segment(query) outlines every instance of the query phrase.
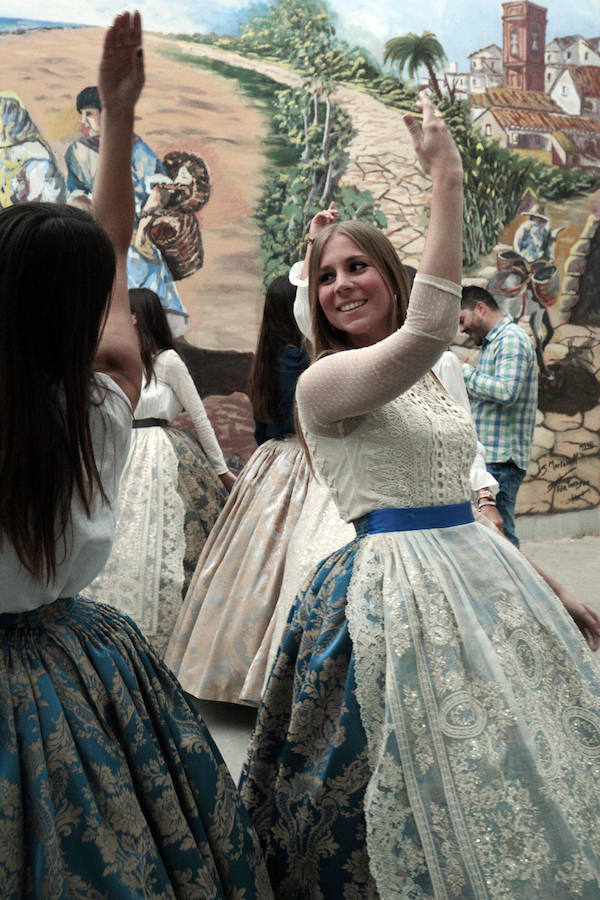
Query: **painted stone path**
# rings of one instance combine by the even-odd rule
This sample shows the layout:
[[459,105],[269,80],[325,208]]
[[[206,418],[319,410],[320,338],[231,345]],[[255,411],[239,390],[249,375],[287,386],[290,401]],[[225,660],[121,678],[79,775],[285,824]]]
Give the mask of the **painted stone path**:
[[[404,262],[416,265],[422,252],[424,241],[424,218],[431,181],[417,168],[412,142],[402,119],[402,114],[361,91],[346,87],[338,87],[334,97],[350,116],[356,135],[347,147],[350,163],[342,178],[342,183],[370,191],[388,222],[387,233]],[[207,45],[178,41],[177,49],[188,54],[213,59],[230,65],[255,71],[289,87],[300,87],[302,80],[297,73],[283,65],[247,57]],[[152,37],[155,47],[161,40],[165,47],[173,46],[173,41]]]

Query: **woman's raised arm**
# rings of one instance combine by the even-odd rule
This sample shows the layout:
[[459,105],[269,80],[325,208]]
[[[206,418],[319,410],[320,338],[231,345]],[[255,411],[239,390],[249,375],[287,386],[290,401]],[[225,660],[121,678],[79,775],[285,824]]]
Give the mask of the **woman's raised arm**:
[[117,261],[116,277],[105,324],[99,343],[93,367],[109,375],[118,383],[135,407],[139,396],[142,371],[137,334],[131,319],[127,280],[127,254],[132,235],[135,209],[131,169],[131,155],[135,106],[144,84],[144,67],[142,51],[141,17],[137,12],[132,16],[128,13],[117,16],[105,36],[98,77],[98,86],[102,103],[99,161],[93,191],[93,199],[96,215],[108,233],[114,245]]

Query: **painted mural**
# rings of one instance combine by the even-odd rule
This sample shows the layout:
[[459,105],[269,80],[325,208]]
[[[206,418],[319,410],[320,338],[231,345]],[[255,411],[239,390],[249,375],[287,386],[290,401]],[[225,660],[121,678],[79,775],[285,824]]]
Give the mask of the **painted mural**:
[[[189,347],[202,348],[215,376],[204,392],[213,395],[209,405],[238,423],[232,442],[244,433],[243,375],[231,382],[223,367],[242,372],[255,341],[265,283],[302,255],[307,225],[316,211],[334,201],[344,217],[358,216],[385,228],[405,263],[418,264],[428,217],[428,179],[417,169],[401,115],[414,107],[419,85],[429,85],[460,148],[465,170],[464,281],[488,287],[502,307],[532,336],[540,372],[540,393],[532,463],[518,497],[521,515],[552,514],[597,508],[600,503],[600,25],[593,11],[523,2],[449,4],[425,0],[416,11],[402,11],[386,0],[369,3],[313,0],[269,0],[260,4],[231,0],[219,7],[175,2],[169,11],[149,0],[144,4],[148,82],[140,104],[132,160],[137,212],[129,262],[130,284],[154,286]],[[45,21],[57,12],[43,0],[31,0],[29,20],[0,19],[0,205],[28,198],[89,203],[99,140],[99,105],[94,83],[101,31],[83,22],[104,24],[112,13],[83,2],[74,25]],[[472,361],[477,351],[459,337],[454,349],[462,359]]]

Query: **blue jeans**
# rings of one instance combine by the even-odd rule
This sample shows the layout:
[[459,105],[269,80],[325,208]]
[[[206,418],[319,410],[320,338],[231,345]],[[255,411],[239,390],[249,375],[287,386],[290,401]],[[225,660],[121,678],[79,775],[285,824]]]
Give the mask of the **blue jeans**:
[[518,549],[519,543],[515,530],[515,505],[518,490],[525,476],[526,472],[518,466],[510,459],[508,462],[487,463],[487,470],[495,477],[499,484],[499,490],[496,497],[497,508],[504,522],[504,534]]

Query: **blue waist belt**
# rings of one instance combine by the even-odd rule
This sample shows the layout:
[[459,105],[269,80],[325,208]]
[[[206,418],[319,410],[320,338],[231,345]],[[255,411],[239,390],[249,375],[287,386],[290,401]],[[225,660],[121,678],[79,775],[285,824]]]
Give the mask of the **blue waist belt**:
[[358,537],[362,537],[368,534],[401,531],[423,530],[437,528],[443,528],[470,523],[474,521],[471,502],[466,502],[440,506],[419,507],[411,508],[390,508],[375,510],[358,519],[353,522]]

